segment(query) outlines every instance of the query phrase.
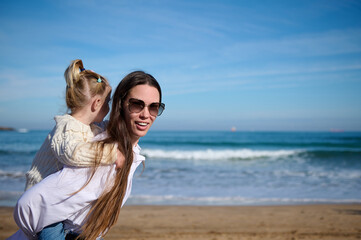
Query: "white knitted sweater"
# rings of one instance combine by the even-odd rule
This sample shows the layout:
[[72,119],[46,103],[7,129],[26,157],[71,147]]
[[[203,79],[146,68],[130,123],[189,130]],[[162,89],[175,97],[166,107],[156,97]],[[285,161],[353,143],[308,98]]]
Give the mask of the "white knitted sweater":
[[[77,120],[70,115],[66,114],[64,115],[55,117],[56,124],[52,131],[49,133],[41,147],[35,156],[30,170],[26,173],[26,189],[27,189],[39,182],[50,174],[54,173],[63,168],[64,165],[80,167],[87,167],[92,166],[97,152],[91,144],[93,137],[99,133],[104,131],[105,126],[104,122],[98,125],[92,124],[89,126]],[[112,144],[107,144],[104,148],[101,160],[101,164],[109,164],[114,163],[117,157],[116,147]]]

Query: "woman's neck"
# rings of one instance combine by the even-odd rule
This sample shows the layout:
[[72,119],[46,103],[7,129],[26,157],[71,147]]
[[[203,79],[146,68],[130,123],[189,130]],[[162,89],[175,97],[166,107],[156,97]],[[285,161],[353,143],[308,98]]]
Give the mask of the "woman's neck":
[[138,144],[139,140],[139,138],[134,138],[132,141],[132,146],[136,146]]

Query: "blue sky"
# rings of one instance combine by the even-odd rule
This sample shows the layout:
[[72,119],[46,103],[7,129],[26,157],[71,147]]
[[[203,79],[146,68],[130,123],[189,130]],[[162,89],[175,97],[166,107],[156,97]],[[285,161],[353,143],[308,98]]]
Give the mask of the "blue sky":
[[114,88],[129,71],[141,69],[152,74],[162,86],[167,111],[155,122],[154,129],[163,130],[229,130],[235,126],[237,130],[298,131],[327,131],[334,129],[349,131],[361,131],[361,1],[308,0],[292,1],[135,1],[21,1],[0,1],[0,126],[35,129],[51,129],[54,123],[52,116],[66,112],[64,97],[65,83],[63,76],[64,71],[71,60],[78,58],[83,60],[86,68],[96,71],[109,79]]

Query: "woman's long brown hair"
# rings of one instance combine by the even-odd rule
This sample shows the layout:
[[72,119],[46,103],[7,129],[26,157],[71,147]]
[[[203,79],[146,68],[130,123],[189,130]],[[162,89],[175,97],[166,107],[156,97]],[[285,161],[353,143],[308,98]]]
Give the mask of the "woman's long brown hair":
[[104,236],[107,232],[117,221],[124,197],[126,193],[128,181],[128,177],[133,161],[133,148],[131,140],[131,133],[125,121],[125,115],[124,102],[126,99],[130,90],[137,85],[149,85],[154,87],[158,90],[160,97],[159,101],[161,102],[161,89],[155,78],[149,74],[140,71],[136,71],[127,75],[119,84],[114,94],[113,99],[112,108],[109,121],[107,128],[108,138],[98,143],[100,153],[95,157],[93,176],[96,169],[99,165],[99,156],[101,155],[104,144],[113,143],[118,143],[118,148],[123,154],[125,158],[125,162],[122,168],[117,170],[112,186],[105,189],[103,193],[95,202],[92,206],[88,214],[86,222],[82,228],[82,232],[78,238],[90,240],[96,239],[100,235]]

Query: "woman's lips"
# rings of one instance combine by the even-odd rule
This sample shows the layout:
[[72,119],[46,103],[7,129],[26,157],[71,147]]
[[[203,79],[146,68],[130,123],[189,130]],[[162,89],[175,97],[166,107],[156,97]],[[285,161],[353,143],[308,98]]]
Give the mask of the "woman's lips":
[[139,122],[137,121],[135,122],[136,124],[137,129],[142,130],[146,130],[148,126],[149,123],[145,122]]

